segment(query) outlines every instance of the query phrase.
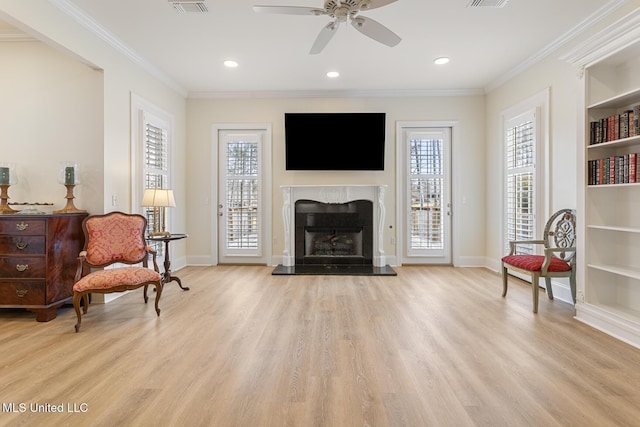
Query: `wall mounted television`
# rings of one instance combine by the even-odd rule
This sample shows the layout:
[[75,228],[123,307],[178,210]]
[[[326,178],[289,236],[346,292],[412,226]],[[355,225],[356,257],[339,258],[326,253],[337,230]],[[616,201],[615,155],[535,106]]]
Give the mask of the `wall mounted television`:
[[285,113],[285,144],[286,170],[373,171],[384,171],[385,149],[385,129],[386,113]]

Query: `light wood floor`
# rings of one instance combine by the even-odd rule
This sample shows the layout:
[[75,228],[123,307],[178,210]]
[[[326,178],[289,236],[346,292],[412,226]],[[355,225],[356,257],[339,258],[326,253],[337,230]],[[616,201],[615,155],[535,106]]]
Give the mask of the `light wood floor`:
[[[417,426],[640,426],[640,351],[574,320],[572,306],[541,296],[539,314],[531,313],[530,287],[513,279],[506,299],[501,298],[501,277],[485,269],[438,267],[401,267],[397,277],[329,276],[271,276],[271,267],[216,267],[189,267],[176,273],[191,290],[184,293],[173,282],[167,285],[161,299],[161,316],[157,319],[152,302],[143,304],[141,289],[106,305],[92,305],[78,334],[74,333],[75,315],[72,308],[63,308],[55,320],[37,324],[32,313],[0,309],[0,425],[45,426]],[[64,413],[32,412],[32,405],[64,405]],[[26,412],[7,412],[12,402],[16,411],[24,404]]]

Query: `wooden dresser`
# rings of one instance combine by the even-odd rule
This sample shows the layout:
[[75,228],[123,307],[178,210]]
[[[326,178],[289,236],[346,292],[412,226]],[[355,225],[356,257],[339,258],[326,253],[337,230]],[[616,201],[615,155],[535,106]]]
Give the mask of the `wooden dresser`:
[[45,322],[55,318],[59,307],[72,299],[74,279],[77,265],[77,258],[84,245],[84,236],[81,223],[88,214],[81,214],[9,215],[0,215],[0,308],[22,308],[35,312],[37,321]]

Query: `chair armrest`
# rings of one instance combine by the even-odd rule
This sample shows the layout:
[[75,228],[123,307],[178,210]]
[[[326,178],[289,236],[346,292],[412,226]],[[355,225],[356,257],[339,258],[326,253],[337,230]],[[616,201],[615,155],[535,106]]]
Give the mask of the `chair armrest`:
[[74,281],[74,283],[79,281],[82,277],[83,275],[84,263],[86,259],[87,252],[82,250],[77,258],[77,267],[75,276]]
[[[145,250],[147,254],[152,256],[152,260],[154,271],[159,272],[159,267],[158,267],[156,259],[157,251],[150,246],[145,246]],[[145,259],[144,266],[146,267],[148,256]]]
[[555,248],[545,248],[544,252],[545,254],[545,259],[542,265],[541,270],[541,275],[546,275],[548,271],[548,268],[551,262],[551,259],[554,253],[559,252],[573,252],[575,255],[576,247],[571,247],[563,248],[557,247]]
[[515,253],[515,246],[518,244],[546,244],[546,240],[515,240],[509,242],[510,248],[509,256],[510,255],[514,255]]

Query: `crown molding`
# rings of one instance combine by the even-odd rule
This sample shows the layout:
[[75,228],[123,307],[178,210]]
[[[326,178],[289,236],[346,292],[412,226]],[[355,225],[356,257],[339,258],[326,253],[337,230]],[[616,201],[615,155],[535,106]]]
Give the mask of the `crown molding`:
[[593,63],[605,58],[634,43],[640,39],[640,9],[635,10],[607,27],[597,34],[589,38],[582,43],[559,58],[572,64],[579,69],[583,69]]
[[609,16],[630,0],[612,0],[582,21],[577,25],[546,46],[541,50],[529,58],[495,80],[485,87],[485,92],[488,93],[498,88],[511,79],[520,74],[540,61],[547,57],[572,40]]
[[465,96],[484,96],[485,92],[481,89],[463,89],[441,90],[421,90],[338,90],[324,91],[320,90],[314,91],[250,91],[208,92],[204,91],[198,92],[191,92],[188,96],[189,99],[226,99],[249,98],[263,99],[270,98],[377,98],[404,97],[442,97]]
[[51,4],[87,29],[141,68],[165,84],[185,97],[187,96],[187,91],[167,75],[133,50],[129,48],[126,44],[116,37],[69,0],[48,0]]
[[0,30],[0,42],[29,42],[38,41],[36,38],[17,29],[12,29],[4,28]]

